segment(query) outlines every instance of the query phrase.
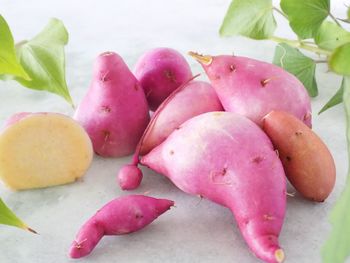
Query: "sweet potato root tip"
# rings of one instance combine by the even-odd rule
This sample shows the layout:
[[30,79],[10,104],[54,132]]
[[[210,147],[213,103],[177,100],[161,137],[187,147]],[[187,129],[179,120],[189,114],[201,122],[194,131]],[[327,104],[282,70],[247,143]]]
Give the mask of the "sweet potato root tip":
[[190,51],[189,50],[188,55],[189,55],[196,59],[197,61],[206,66],[210,65],[211,64],[213,59],[212,60],[212,56],[208,55],[203,55],[196,52]]
[[281,249],[277,249],[275,252],[275,256],[276,260],[278,263],[282,263],[284,261],[285,257],[284,251]]

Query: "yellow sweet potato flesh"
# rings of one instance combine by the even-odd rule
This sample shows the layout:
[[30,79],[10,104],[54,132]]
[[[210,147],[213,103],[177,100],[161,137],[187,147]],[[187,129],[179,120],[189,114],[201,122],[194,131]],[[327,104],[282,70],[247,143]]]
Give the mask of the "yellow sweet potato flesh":
[[63,115],[50,113],[43,114],[33,114],[13,124],[5,129],[0,136],[0,178],[4,181],[5,185],[14,190],[48,187],[72,182],[84,175],[90,164],[92,159],[93,153],[90,139],[82,127],[69,117]]

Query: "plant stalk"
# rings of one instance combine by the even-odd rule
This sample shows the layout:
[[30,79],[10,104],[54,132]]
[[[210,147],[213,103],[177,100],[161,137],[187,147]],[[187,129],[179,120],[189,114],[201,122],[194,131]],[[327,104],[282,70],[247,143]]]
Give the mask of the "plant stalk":
[[329,14],[330,18],[340,27],[342,28],[342,27],[338,20],[330,13]]
[[310,51],[314,53],[321,54],[327,56],[328,56],[332,53],[330,51],[314,46],[312,46],[303,42],[299,40],[292,40],[275,36],[273,36],[269,38],[271,40],[280,43],[286,43],[293,47],[300,48],[305,50]]

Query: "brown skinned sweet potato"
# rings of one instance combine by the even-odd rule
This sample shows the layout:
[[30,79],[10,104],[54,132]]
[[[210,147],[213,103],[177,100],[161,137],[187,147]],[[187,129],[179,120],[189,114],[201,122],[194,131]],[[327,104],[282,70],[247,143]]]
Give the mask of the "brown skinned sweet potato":
[[286,175],[291,183],[301,195],[310,200],[321,202],[325,200],[329,195],[334,187],[336,174],[335,166],[333,158],[327,147],[317,134],[315,133],[300,120],[288,113],[280,111],[273,111],[264,117],[263,122],[263,129],[269,137],[278,151],[284,167]]

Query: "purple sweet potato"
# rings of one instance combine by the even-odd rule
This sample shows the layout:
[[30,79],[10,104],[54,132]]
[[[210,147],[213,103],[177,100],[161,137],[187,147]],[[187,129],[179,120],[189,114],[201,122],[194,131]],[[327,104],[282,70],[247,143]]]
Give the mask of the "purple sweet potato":
[[81,227],[77,235],[70,248],[69,254],[71,258],[81,258],[91,253],[100,240],[105,235],[125,235],[139,230],[150,224],[159,216],[168,210],[174,205],[173,201],[165,199],[158,199],[141,195],[131,195],[129,196],[125,196],[112,200],[103,207]]
[[184,84],[175,91],[162,103],[154,114],[140,141],[131,164],[121,169],[118,175],[118,182],[122,189],[129,190],[137,188],[141,182],[142,176],[142,172],[137,166],[139,159],[139,155],[144,155],[161,143],[175,130],[183,123],[187,120],[193,117],[206,112],[223,110],[222,106],[213,88],[206,82],[192,80]]
[[189,80],[192,76],[191,70],[185,58],[176,50],[169,48],[158,48],[147,51],[137,62],[134,71],[135,76],[140,82],[146,95],[149,106],[152,111],[155,111],[162,102],[176,89],[181,85]]
[[275,151],[271,142],[265,133],[254,123],[243,116],[229,112],[213,112],[202,114],[191,119],[182,124],[179,129],[174,131],[166,140],[141,159],[141,163],[169,178],[175,185],[185,192],[197,196],[201,196],[230,209],[246,242],[257,257],[269,263],[278,263],[283,261],[285,255],[279,244],[278,237],[284,220],[286,204],[286,180],[282,164]]
[[247,117],[256,123],[261,126],[263,117],[273,110],[285,111],[293,115],[304,122],[307,126],[311,127],[311,106],[310,99],[306,90],[302,83],[294,76],[276,65],[256,60],[249,58],[229,55],[211,56],[207,55],[203,56],[193,52],[189,53],[198,60],[205,70],[210,80],[212,85],[216,91],[225,110],[230,112],[234,112]]
[[135,149],[149,121],[149,111],[146,99],[143,91],[139,83],[120,56],[112,52],[106,52],[97,57],[94,67],[93,79],[90,88],[80,104],[74,116],[77,121],[81,123],[86,130],[92,140],[94,151],[98,154],[105,157],[119,157],[131,154]]

